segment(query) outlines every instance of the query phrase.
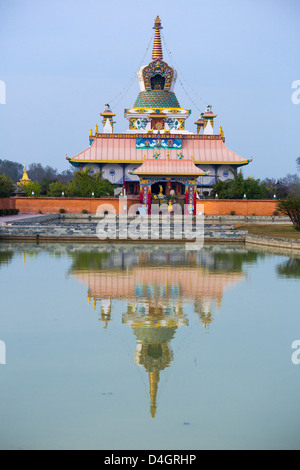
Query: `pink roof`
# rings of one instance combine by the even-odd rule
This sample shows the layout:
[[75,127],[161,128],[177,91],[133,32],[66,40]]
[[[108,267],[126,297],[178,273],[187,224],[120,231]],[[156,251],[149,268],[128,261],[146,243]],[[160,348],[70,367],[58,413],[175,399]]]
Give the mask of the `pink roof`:
[[189,158],[193,157],[195,163],[208,163],[206,164],[215,163],[224,164],[228,163],[237,164],[244,164],[248,163],[248,159],[242,158],[237,154],[227,148],[222,139],[206,139],[202,140],[192,139],[182,140],[182,152],[185,157]]
[[[106,163],[110,162],[115,163],[142,163],[145,157],[148,159],[153,159],[154,149],[136,149],[136,134],[102,134],[101,136],[94,139],[90,147],[70,159],[71,162],[88,163]],[[181,138],[181,152],[184,156],[184,160],[190,159],[199,164],[246,164],[250,161],[241,157],[227,148],[222,139],[217,136],[208,136],[190,135],[176,135],[177,138]],[[167,154],[171,160],[177,160],[178,149],[161,149],[158,150],[162,159],[167,159]],[[169,134],[168,137],[174,137]],[[142,135],[143,138],[148,135]],[[139,133],[138,137],[142,137]]]
[[245,273],[224,272],[226,273],[210,272],[199,267],[195,268],[188,266],[184,269],[174,266],[145,267],[139,266],[128,271],[106,271],[102,272],[90,270],[86,271],[73,270],[71,275],[89,287],[91,297],[98,299],[108,298],[121,298],[125,299],[136,298],[135,291],[136,285],[146,284],[154,284],[158,285],[175,284],[179,286],[182,293],[185,298],[195,297],[214,298],[221,298],[225,290],[232,287],[238,282],[242,281],[245,277]]
[[188,175],[194,175],[198,176],[206,174],[202,170],[196,167],[192,160],[187,159],[179,160],[174,160],[168,159],[164,160],[151,158],[153,159],[146,159],[140,167],[133,171],[133,174],[140,175],[149,175],[153,174],[166,175],[173,175],[177,174]]

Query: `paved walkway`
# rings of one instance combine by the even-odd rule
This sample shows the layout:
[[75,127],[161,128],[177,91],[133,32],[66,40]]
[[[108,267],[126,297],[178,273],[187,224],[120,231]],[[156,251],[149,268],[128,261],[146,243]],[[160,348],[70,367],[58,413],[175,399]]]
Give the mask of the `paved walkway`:
[[7,216],[1,216],[0,219],[0,225],[3,223],[19,221],[23,220],[28,218],[39,217],[42,215],[40,214],[26,213],[22,213],[22,214]]
[[[217,216],[223,220],[210,219],[209,216],[205,220],[205,224],[235,224],[236,226],[253,225],[292,225],[291,221],[287,220],[288,219],[277,221],[268,220],[263,221],[257,220],[250,220],[246,221],[242,220],[234,220],[234,216],[231,221],[228,217],[221,218],[223,216]],[[3,223],[7,223],[17,221],[25,220],[28,218],[32,218],[44,216],[52,214],[21,213],[23,214],[7,216],[0,216],[0,225]],[[74,214],[74,215],[76,219],[76,214]]]

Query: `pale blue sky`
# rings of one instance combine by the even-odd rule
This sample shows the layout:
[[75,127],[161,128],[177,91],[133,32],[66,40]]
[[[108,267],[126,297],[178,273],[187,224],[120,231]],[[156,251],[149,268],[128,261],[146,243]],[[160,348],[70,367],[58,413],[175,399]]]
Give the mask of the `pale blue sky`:
[[[123,115],[124,109],[132,106],[139,91],[135,73],[139,66],[150,61],[152,44],[142,62],[151,37],[154,18],[159,14],[163,25],[162,34],[171,53],[179,75],[175,90],[181,106],[192,110],[192,115],[187,121],[187,130],[195,131],[194,122],[209,102],[217,115],[216,126],[223,125],[227,147],[246,158],[254,157],[253,163],[245,169],[245,174],[259,178],[284,176],[296,172],[296,159],[300,154],[300,105],[292,104],[292,83],[300,78],[299,62],[300,40],[300,0],[198,0],[137,2],[132,0],[111,2],[99,0],[53,0],[49,2],[38,0],[0,0],[0,79],[6,83],[6,105],[0,105],[0,157],[24,163],[40,162],[63,170],[69,168],[64,155],[71,157],[88,147],[89,129],[101,123],[100,113],[108,101],[117,114],[115,131],[124,132],[129,128]],[[127,93],[121,93],[128,84],[132,83]],[[170,63],[166,48],[163,58]]]

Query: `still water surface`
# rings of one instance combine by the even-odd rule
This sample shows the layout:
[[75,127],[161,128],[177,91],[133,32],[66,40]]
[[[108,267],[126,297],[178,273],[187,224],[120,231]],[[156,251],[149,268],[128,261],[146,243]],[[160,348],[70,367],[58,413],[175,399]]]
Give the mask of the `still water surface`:
[[7,449],[277,449],[300,449],[300,366],[292,362],[293,342],[300,339],[300,259],[282,253],[236,246],[208,245],[198,253],[186,251],[182,245],[108,245],[0,244],[0,340],[5,346],[5,364],[0,364],[0,449]]

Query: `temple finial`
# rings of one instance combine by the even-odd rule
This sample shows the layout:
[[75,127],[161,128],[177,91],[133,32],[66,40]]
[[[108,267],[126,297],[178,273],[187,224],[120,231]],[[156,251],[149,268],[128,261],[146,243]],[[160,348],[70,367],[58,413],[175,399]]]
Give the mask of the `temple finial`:
[[154,60],[159,59],[163,59],[162,46],[161,41],[160,30],[162,29],[161,22],[161,21],[158,15],[155,20],[153,29],[155,29],[154,41],[153,46],[152,59]]
[[150,413],[153,419],[155,417],[157,409],[156,402],[158,389],[159,377],[159,369],[155,369],[151,372],[149,372],[150,393],[151,402]]

